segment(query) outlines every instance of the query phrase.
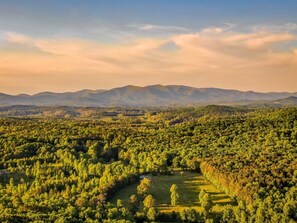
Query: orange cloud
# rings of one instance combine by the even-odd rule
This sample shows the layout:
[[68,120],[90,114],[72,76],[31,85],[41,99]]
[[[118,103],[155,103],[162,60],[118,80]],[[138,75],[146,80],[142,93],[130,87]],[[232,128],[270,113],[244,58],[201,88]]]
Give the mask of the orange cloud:
[[[296,36],[289,33],[272,33],[268,32],[238,33],[225,29],[212,27],[196,33],[176,35],[170,37],[158,38],[137,39],[124,43],[104,44],[94,41],[79,39],[47,39],[35,38],[15,33],[6,33],[3,39],[11,44],[16,44],[18,50],[0,50],[0,78],[3,91],[10,92],[18,92],[22,91],[33,92],[46,90],[61,91],[85,88],[109,88],[121,85],[130,84],[143,85],[159,83],[164,84],[186,84],[199,87],[217,87],[264,91],[278,90],[297,91],[295,84],[297,80],[297,49],[291,46],[284,49],[279,48],[285,43],[291,43],[296,40]],[[176,47],[169,50],[163,47],[168,43]],[[25,82],[29,86],[20,86]],[[31,85],[40,86],[33,89]]]

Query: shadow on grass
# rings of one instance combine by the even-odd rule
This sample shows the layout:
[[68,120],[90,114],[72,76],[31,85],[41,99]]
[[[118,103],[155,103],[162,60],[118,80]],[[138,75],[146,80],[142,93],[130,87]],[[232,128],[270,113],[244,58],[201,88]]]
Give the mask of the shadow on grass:
[[221,200],[224,199],[229,199],[229,196],[228,196],[224,194],[221,195],[223,196],[212,196],[212,200],[215,201]]
[[209,192],[210,195],[214,196],[221,195],[225,195],[225,193],[223,192]]
[[221,201],[219,202],[214,203],[222,206],[229,205],[235,206],[237,204],[231,201]]

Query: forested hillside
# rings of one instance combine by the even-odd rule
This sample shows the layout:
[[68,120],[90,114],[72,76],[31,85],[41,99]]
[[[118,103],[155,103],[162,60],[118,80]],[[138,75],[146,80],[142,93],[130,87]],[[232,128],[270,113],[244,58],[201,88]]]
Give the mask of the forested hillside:
[[[208,106],[203,108],[155,109],[138,110],[136,115],[126,115],[132,111],[118,110],[107,110],[111,116],[102,114],[77,118],[69,116],[61,118],[46,116],[28,117],[24,116],[0,118],[0,222],[151,222],[155,221],[168,222],[297,222],[297,108],[261,109],[248,109],[214,106]],[[202,211],[189,208],[181,209],[177,212],[164,212],[156,207],[154,195],[150,194],[150,183],[145,180],[140,181],[140,176],[146,175],[159,176],[169,176],[176,170],[200,173],[219,190],[225,192],[233,201],[236,206],[226,205],[221,211],[215,211],[211,195],[204,190],[200,189],[199,202]],[[120,200],[115,204],[110,201],[117,191],[131,184],[138,184],[137,192],[127,203]],[[171,206],[177,205],[183,191],[173,186],[171,190]]]

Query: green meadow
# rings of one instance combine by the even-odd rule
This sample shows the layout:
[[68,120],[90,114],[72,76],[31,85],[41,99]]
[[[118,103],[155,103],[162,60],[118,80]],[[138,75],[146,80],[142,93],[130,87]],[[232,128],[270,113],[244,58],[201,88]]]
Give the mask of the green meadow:
[[[151,181],[151,185],[149,193],[153,195],[156,200],[156,207],[162,212],[166,212],[179,211],[184,208],[193,208],[197,210],[197,211],[201,211],[201,209],[198,197],[200,190],[203,189],[211,195],[211,199],[213,203],[212,212],[221,212],[224,208],[223,206],[228,204],[232,205],[234,204],[229,196],[219,190],[210,182],[202,175],[197,173],[185,171],[185,172],[180,171],[176,171],[173,175],[162,175],[154,176],[150,175]],[[111,198],[110,203],[116,204],[117,200],[120,199],[125,203],[123,204],[128,204],[130,196],[133,194],[137,195],[137,187],[138,183],[135,183],[124,188],[120,190]],[[178,187],[178,192],[180,196],[178,201],[178,205],[174,207],[170,205],[170,188],[172,184],[176,184]]]

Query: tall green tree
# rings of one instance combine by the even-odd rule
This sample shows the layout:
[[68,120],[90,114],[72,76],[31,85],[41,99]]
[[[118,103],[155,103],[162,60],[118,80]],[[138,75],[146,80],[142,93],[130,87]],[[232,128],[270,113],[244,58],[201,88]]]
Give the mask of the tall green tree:
[[146,196],[143,202],[145,208],[151,208],[155,206],[156,202],[156,201],[153,197],[152,195],[147,195],[149,196]]
[[137,187],[137,193],[141,195],[147,195],[149,191],[149,189],[151,185],[151,180],[147,178],[143,178],[145,179],[142,179],[140,183]]
[[204,215],[206,216],[208,215],[210,211],[212,206],[212,202],[210,196],[210,194],[206,192],[202,197],[200,203],[201,201],[201,205],[202,209]]
[[176,206],[178,202],[179,197],[180,197],[177,191],[178,189],[177,185],[176,184],[172,184],[171,189],[170,187],[171,199],[171,204],[172,206]]

